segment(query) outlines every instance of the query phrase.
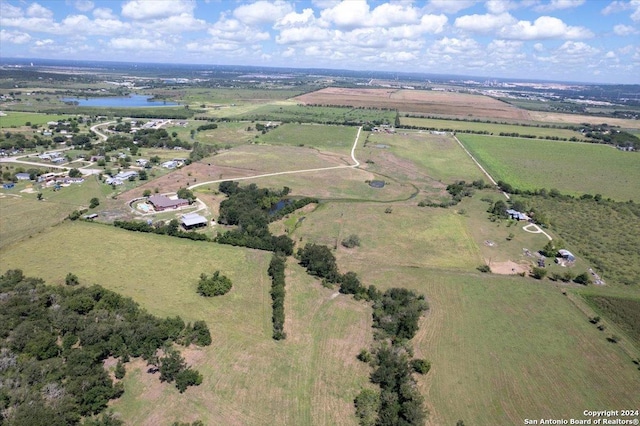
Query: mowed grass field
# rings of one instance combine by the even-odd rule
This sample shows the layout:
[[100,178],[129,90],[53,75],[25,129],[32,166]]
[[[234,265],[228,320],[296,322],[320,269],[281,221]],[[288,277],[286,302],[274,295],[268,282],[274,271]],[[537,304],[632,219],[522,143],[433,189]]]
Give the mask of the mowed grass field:
[[45,114],[25,112],[4,111],[5,116],[0,116],[0,128],[4,128],[25,126],[26,122],[29,122],[33,125],[41,125],[51,121],[67,120],[70,116],[63,115]]
[[401,117],[401,124],[404,126],[411,126],[442,129],[449,129],[453,131],[461,131],[465,130],[474,131],[483,131],[490,132],[496,135],[502,132],[507,133],[518,133],[522,135],[533,135],[543,137],[551,137],[568,138],[575,137],[582,139],[583,135],[578,132],[571,130],[529,126],[521,126],[517,124],[501,124],[454,120],[407,117]]
[[[270,281],[266,273],[271,253],[131,232],[104,225],[74,222],[54,227],[40,237],[24,241],[1,251],[4,268],[21,268],[27,275],[43,277],[49,284],[62,284],[67,273],[73,271],[84,285],[97,283],[134,299],[153,314],[164,316],[180,315],[185,321],[204,319],[210,327],[213,341],[210,347],[187,349],[184,354],[189,363],[203,373],[204,383],[181,394],[171,384],[160,384],[157,375],[149,375],[143,362],[131,363],[125,381],[125,395],[111,406],[128,424],[145,425],[170,424],[175,421],[194,421],[200,419],[206,424],[245,425],[301,424],[356,425],[352,399],[368,381],[368,367],[356,360],[357,353],[369,344],[371,336],[371,311],[367,305],[342,296],[333,297],[334,290],[324,288],[290,260],[287,265],[286,330],[288,338],[281,342],[272,341]],[[200,273],[212,273],[217,269],[230,278],[234,285],[230,293],[222,297],[208,299],[198,296],[195,291]]]
[[577,143],[463,134],[458,134],[457,137],[496,180],[502,180],[519,189],[555,188],[564,193],[575,194],[598,194],[621,201],[632,200],[640,200],[640,158],[637,154],[623,152],[607,145]]
[[[374,162],[370,169],[375,170],[379,167],[384,167],[382,173],[389,174],[411,180],[420,175],[428,177],[428,180],[437,180],[442,182],[446,185],[457,180],[465,180],[469,182],[479,179],[489,180],[459,146],[451,136],[432,135],[427,133],[411,132],[398,132],[394,134],[378,133],[369,133],[367,140],[367,146],[356,152],[357,157],[361,162],[371,158]],[[388,158],[390,153],[396,158]]]
[[357,133],[358,128],[354,127],[327,125],[301,124],[288,124],[283,124],[259,137],[258,141],[262,143],[284,145],[313,147],[323,151],[329,151],[339,153],[350,153],[352,147]]
[[585,407],[639,406],[640,402],[640,375],[628,356],[617,346],[606,341],[605,337],[556,287],[526,278],[476,274],[462,275],[422,269],[397,267],[381,271],[373,267],[360,271],[365,283],[385,288],[400,285],[425,294],[431,308],[420,324],[420,330],[412,342],[417,356],[429,359],[433,367],[427,376],[419,378],[419,385],[431,413],[427,425],[454,425],[458,420],[477,425],[524,425],[524,419],[557,418],[581,418]]

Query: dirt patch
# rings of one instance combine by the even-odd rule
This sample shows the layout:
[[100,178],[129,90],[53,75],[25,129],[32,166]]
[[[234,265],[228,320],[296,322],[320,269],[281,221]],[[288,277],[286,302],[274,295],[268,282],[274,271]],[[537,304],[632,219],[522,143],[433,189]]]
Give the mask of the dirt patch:
[[510,105],[487,96],[450,92],[427,91],[423,90],[365,89],[333,88],[326,88],[315,92],[304,94],[293,99],[306,104],[337,105],[345,105],[357,107],[371,107],[397,109],[402,112],[418,113],[433,115],[447,115],[461,117],[494,118],[525,120],[530,119],[528,111]]
[[571,124],[579,124],[583,123],[598,124],[606,123],[610,125],[619,126],[623,128],[629,128],[636,129],[640,128],[640,121],[636,120],[629,120],[616,118],[570,114],[557,113],[540,111],[530,111],[529,113],[532,120],[542,122],[549,122]]
[[528,273],[530,268],[530,264],[522,264],[516,263],[512,261],[507,261],[503,262],[493,262],[490,264],[491,272],[495,274],[506,275],[513,275],[523,273]]

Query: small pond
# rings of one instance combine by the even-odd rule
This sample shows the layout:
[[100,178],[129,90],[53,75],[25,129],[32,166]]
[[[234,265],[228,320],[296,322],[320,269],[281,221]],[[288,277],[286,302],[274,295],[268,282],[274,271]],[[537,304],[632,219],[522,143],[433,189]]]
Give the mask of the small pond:
[[385,185],[385,181],[379,180],[373,180],[369,182],[369,185],[374,188],[383,188]]

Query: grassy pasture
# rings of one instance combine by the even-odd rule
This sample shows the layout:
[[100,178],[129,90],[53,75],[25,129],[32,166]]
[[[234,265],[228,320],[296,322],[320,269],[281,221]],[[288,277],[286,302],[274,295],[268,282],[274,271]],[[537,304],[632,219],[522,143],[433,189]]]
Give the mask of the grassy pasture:
[[395,111],[387,111],[372,109],[342,107],[314,106],[288,103],[286,104],[279,103],[277,104],[269,104],[256,107],[239,115],[240,118],[255,120],[266,120],[296,122],[317,123],[370,122],[377,121],[389,123],[393,123],[396,115]]
[[350,152],[355,140],[358,128],[354,127],[326,125],[298,124],[283,124],[259,137],[259,141],[263,143],[272,144],[296,146],[304,145],[304,146],[316,148],[322,151],[329,151],[343,154]]
[[502,180],[520,189],[556,188],[564,193],[577,194],[589,193],[593,195],[597,193],[619,200],[640,199],[640,189],[637,184],[640,180],[640,156],[619,151],[612,147],[603,145],[498,137],[479,135],[460,134],[456,136],[496,180]]
[[525,418],[581,418],[583,407],[596,406],[639,406],[640,396],[635,390],[640,386],[640,376],[628,357],[617,346],[607,342],[605,338],[569,300],[554,286],[519,277],[500,277],[489,275],[462,275],[418,268],[390,267],[385,270],[365,266],[361,273],[365,283],[385,288],[401,285],[426,295],[431,309],[420,323],[420,331],[413,340],[416,356],[430,359],[433,367],[427,377],[419,377],[419,385],[431,412],[428,425],[451,425],[461,418],[467,424],[522,425]]
[[[267,102],[277,100],[285,100],[300,94],[302,90],[288,89],[246,89],[238,88],[234,89],[220,88],[213,89],[197,88],[185,88],[178,99],[182,102],[199,107],[204,103],[208,108],[213,104],[230,104],[250,102],[250,103],[261,102]],[[167,94],[172,94],[168,90]]]
[[[392,205],[392,214],[385,213],[386,205],[367,203],[358,204],[348,203],[330,203],[322,205],[304,220],[292,236],[295,241],[302,238],[301,245],[309,242],[323,244],[337,248],[335,254],[342,270],[353,270],[359,272],[364,269],[383,270],[395,266],[439,268],[457,270],[471,270],[481,262],[478,248],[466,229],[462,216],[454,214],[450,210],[425,208],[402,205]],[[358,235],[361,240],[361,246],[354,249],[347,249],[341,246],[340,242],[352,234]]]
[[[422,175],[423,179],[442,181],[445,185],[456,180],[472,181],[478,179],[487,179],[484,175],[468,156],[450,136],[443,136],[414,132],[399,132],[395,134],[377,133],[370,133],[367,138],[367,145],[362,151],[355,153],[361,162],[371,158],[374,162],[372,170],[376,169],[381,160],[390,153],[398,159],[388,159],[385,168],[381,173],[392,173],[410,181],[417,176]],[[379,148],[375,145],[385,145],[389,148]]]
[[515,133],[545,137],[547,136],[551,137],[555,136],[568,139],[572,137],[583,138],[582,134],[573,130],[526,126],[522,126],[515,124],[500,124],[453,120],[406,117],[401,117],[401,125],[443,129],[450,129],[454,131],[461,131],[465,130],[476,131],[484,131],[491,132],[496,135],[502,132],[507,133]]
[[[112,406],[129,424],[152,425],[201,419],[205,424],[254,425],[295,424],[356,425],[352,400],[368,379],[368,368],[355,358],[360,349],[367,346],[370,338],[370,308],[347,297],[332,297],[333,291],[322,287],[290,260],[287,270],[286,324],[287,340],[278,343],[271,339],[271,316],[270,281],[266,273],[271,253],[126,231],[102,225],[74,222],[53,228],[40,238],[25,241],[2,252],[4,266],[23,269],[26,274],[45,278],[50,284],[63,283],[66,273],[73,270],[83,284],[97,283],[134,299],[151,312],[162,317],[180,315],[186,322],[204,318],[211,330],[213,343],[210,347],[185,350],[185,356],[189,363],[203,373],[203,385],[180,394],[170,385],[160,383],[157,376],[147,375],[144,363],[133,363],[125,379],[125,395]],[[208,299],[198,296],[195,290],[200,272],[212,273],[219,269],[235,283],[231,292],[223,297]],[[64,262],[52,261],[51,253],[60,251],[60,244],[64,244]]]
[[68,119],[69,116],[54,114],[45,114],[13,111],[5,112],[6,116],[0,116],[0,128],[19,127],[24,126],[26,122],[31,122],[32,125],[40,125],[45,124],[50,121],[56,121]]

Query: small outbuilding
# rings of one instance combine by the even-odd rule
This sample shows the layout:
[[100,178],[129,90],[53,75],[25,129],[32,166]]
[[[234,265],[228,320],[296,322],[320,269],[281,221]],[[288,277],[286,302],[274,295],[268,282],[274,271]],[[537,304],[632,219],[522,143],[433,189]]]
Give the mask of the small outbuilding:
[[184,228],[188,230],[202,227],[207,226],[208,220],[204,217],[196,213],[186,214],[181,216],[181,223]]
[[529,217],[525,214],[515,210],[511,209],[507,209],[506,211],[510,218],[513,219],[520,221],[521,220],[529,220]]
[[559,251],[558,249],[558,254],[564,259],[570,262],[572,262],[576,260],[575,256],[570,252],[569,251],[564,249],[560,249]]
[[28,173],[24,173],[24,172],[22,173],[17,173],[16,175],[16,179],[21,180],[30,180],[30,174]]

